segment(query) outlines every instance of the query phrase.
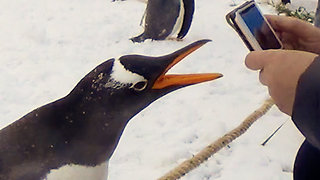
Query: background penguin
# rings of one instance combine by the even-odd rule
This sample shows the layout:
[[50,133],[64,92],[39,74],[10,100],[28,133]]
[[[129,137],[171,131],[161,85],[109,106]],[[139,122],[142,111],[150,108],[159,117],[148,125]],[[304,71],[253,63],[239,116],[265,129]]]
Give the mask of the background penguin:
[[[137,1],[145,3],[147,3],[148,0],[137,0]],[[112,0],[112,2],[119,1],[126,1],[124,0]]]
[[215,79],[223,76],[217,73],[205,74],[198,74],[166,75],[167,71],[186,56],[205,44],[209,40],[200,40],[171,54],[159,57],[152,57],[137,55],[131,55],[123,56],[118,59],[111,59],[106,61],[87,74],[68,95],[56,101],[43,106],[34,110],[15,122],[0,131],[0,180],[27,180],[54,179],[58,180],[83,179],[97,180],[106,179],[107,164],[118,143],[123,130],[130,119],[154,101],[168,93],[183,87]]
[[291,0],[282,0],[280,1],[284,4],[291,3]]
[[148,0],[146,10],[144,17],[144,32],[140,35],[130,39],[134,42],[142,42],[147,39],[158,40],[163,40],[169,37],[175,37],[181,39],[186,35],[190,28],[193,16],[194,10],[194,0]]

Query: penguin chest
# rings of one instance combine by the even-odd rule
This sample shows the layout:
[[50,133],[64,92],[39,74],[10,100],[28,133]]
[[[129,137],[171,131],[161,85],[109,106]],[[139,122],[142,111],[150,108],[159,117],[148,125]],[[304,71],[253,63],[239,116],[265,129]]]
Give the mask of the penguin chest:
[[181,29],[183,24],[184,19],[184,15],[185,11],[184,4],[183,0],[178,0],[180,1],[180,5],[179,14],[177,18],[173,27],[172,31],[168,37],[170,37],[177,36]]
[[94,167],[77,165],[69,165],[63,166],[58,169],[54,169],[49,172],[47,176],[44,180],[107,180],[108,170],[108,160],[100,165]]

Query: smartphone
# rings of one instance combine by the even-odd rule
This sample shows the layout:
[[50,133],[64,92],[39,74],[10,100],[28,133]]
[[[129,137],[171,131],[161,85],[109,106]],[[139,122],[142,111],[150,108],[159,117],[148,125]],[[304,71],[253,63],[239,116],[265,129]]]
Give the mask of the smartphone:
[[243,4],[234,10],[227,14],[226,18],[228,22],[238,33],[244,42],[250,50],[258,50],[277,49],[281,49],[283,46],[280,40],[277,36],[275,32],[261,12],[257,5],[254,1],[248,1]]

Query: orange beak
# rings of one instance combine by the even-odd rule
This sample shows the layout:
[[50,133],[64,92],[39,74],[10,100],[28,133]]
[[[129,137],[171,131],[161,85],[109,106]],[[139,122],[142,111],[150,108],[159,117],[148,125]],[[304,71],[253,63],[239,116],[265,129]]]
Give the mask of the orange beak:
[[163,89],[170,86],[183,86],[195,84],[199,83],[213,80],[222,77],[223,75],[219,73],[214,73],[192,74],[182,74],[176,75],[174,74],[170,75],[166,75],[166,71],[167,73],[172,67],[183,59],[190,54],[211,40],[200,40],[185,47],[175,52],[170,56],[174,57],[172,62],[168,65],[164,71],[156,80],[152,88],[153,89]]

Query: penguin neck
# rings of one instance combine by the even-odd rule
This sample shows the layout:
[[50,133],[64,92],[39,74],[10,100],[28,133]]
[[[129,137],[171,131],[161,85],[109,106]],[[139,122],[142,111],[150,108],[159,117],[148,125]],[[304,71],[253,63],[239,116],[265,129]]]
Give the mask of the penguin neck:
[[118,103],[116,99],[112,98],[109,96],[96,96],[89,93],[91,96],[82,94],[72,95],[66,97],[61,108],[66,109],[63,107],[74,107],[69,111],[65,111],[64,118],[66,122],[70,124],[70,126],[75,126],[70,129],[75,130],[76,137],[81,142],[81,146],[91,147],[86,149],[91,151],[93,156],[96,156],[93,161],[104,161],[110,158],[114,151],[117,145],[125,127],[129,120],[136,114],[140,111],[138,107],[133,109],[125,105],[127,104]]

